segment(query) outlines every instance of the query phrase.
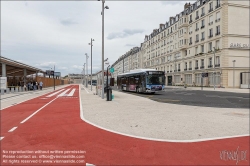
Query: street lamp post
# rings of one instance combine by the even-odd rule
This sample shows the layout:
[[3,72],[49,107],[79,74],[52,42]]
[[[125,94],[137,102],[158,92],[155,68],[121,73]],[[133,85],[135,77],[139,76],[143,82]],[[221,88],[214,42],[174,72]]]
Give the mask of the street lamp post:
[[[109,7],[107,6],[104,7],[105,0],[102,0],[102,13],[101,11],[102,17],[102,99],[104,99],[104,9],[109,9]],[[97,0],[99,1],[101,0]]]
[[213,65],[214,69],[213,76],[214,90],[215,90],[215,50],[216,52],[215,47],[213,47],[214,49],[213,53],[214,55],[214,59],[213,57],[214,61],[214,67]]
[[86,88],[88,88],[88,61],[89,55],[88,57],[87,53],[85,53],[86,57],[86,77],[87,79],[86,84]]
[[91,38],[91,42],[88,44],[91,45],[91,92],[92,90],[92,45],[93,47],[92,42],[95,40]]
[[235,64],[236,60],[231,61],[233,62],[233,88],[235,88]]

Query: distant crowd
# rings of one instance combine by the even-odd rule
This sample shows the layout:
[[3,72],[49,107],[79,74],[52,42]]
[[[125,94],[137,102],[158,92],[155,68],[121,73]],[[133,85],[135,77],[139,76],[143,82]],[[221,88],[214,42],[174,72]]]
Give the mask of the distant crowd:
[[23,87],[24,91],[38,90],[42,90],[43,86],[43,82],[41,80],[40,82],[34,81],[27,81],[27,83],[22,82],[24,81],[19,81],[18,83],[14,85],[15,84],[11,83],[10,86],[16,86]]
[[23,86],[25,91],[36,90],[42,90],[43,84],[43,83],[41,80],[39,83],[35,81],[31,82],[33,81],[28,82],[27,84],[23,84],[25,85]]

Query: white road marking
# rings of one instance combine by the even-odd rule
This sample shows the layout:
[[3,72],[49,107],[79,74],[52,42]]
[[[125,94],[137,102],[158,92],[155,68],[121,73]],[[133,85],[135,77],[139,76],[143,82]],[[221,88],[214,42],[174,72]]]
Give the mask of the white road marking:
[[65,94],[71,89],[68,89],[66,90],[60,94],[59,93],[58,97],[65,96]]
[[10,132],[14,131],[14,130],[18,127],[13,127],[12,129],[7,132]]
[[90,93],[83,87],[85,86],[82,86],[87,93]]
[[45,97],[51,97],[59,93],[65,89],[62,89],[58,91],[47,96]]
[[74,93],[76,89],[75,88],[66,96],[73,96]]
[[58,96],[52,100],[48,103],[46,104],[35,112],[21,122],[19,123],[24,123],[25,122],[33,116],[42,109],[51,103],[58,98]]
[[86,163],[86,166],[95,166],[95,165],[88,163]]
[[0,137],[0,141],[1,140],[5,137]]
[[217,140],[230,138],[234,138],[241,137],[250,136],[249,132],[248,134],[247,134],[231,136],[220,137],[208,138],[200,139],[184,140],[176,140],[160,139],[151,138],[136,136],[122,133],[108,129],[105,128],[97,125],[85,119],[83,115],[82,103],[81,96],[81,92],[79,87],[79,93],[80,109],[80,116],[83,121],[98,128],[111,132],[117,134],[130,137],[135,138],[146,140],[154,141],[165,142],[174,142],[178,143],[180,142],[184,143],[191,142],[200,142],[213,140]]

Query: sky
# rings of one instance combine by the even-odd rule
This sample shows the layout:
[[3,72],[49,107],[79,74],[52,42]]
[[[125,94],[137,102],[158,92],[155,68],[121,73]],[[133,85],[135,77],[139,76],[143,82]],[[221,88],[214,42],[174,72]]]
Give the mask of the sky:
[[[82,73],[84,63],[86,63],[86,52],[88,55],[88,72],[90,75],[91,46],[89,45],[91,38],[94,39],[92,50],[92,74],[101,70],[102,48],[102,18],[101,14],[102,6],[102,2],[94,0],[92,1],[1,1],[1,56],[2,56],[36,67],[45,71],[55,67],[55,72],[61,72],[62,77],[71,73],[78,74]],[[159,24],[169,22],[169,17],[174,16],[183,11],[185,3],[191,1],[106,1],[104,5],[110,8],[104,10],[104,58],[108,60],[111,65],[122,55],[134,47],[139,47],[144,40],[145,35],[151,34],[155,28],[159,28]]]

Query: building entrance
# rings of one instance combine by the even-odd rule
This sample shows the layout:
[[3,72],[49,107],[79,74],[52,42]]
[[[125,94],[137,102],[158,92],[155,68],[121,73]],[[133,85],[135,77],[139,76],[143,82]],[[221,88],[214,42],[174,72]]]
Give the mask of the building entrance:
[[168,86],[172,86],[172,76],[168,76],[168,77],[167,81],[168,80],[167,84]]

